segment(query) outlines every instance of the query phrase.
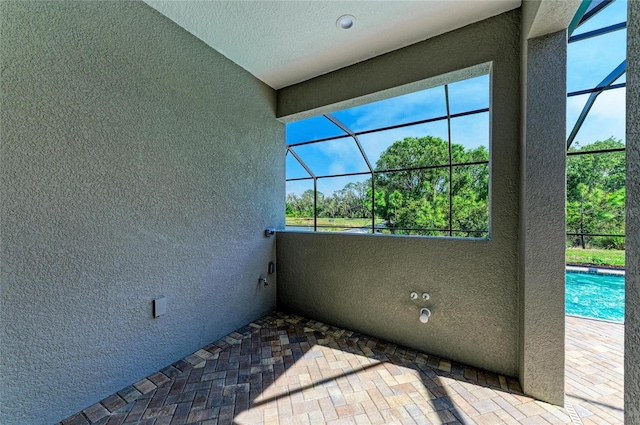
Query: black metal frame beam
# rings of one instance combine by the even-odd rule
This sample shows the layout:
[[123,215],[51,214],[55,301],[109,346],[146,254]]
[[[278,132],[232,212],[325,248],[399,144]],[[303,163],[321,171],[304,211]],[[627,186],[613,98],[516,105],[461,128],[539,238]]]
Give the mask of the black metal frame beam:
[[[353,132],[354,135],[359,136],[377,132],[392,130],[400,128],[446,120],[447,115],[437,117],[423,120],[414,121],[407,123],[384,127],[357,132]],[[335,136],[314,140],[294,143],[286,146],[288,148],[335,140],[348,138],[350,135],[341,135],[339,136]],[[453,114],[450,117],[451,119],[461,117],[483,113],[490,112],[490,108],[482,108],[480,109],[474,110]]]
[[568,28],[568,34],[570,38],[574,31],[583,24],[592,18],[615,0],[603,0],[591,9],[591,6],[594,0],[583,0],[576,13],[573,19]]
[[568,43],[576,42],[595,37],[617,31],[625,29],[627,25],[626,21],[620,23],[590,31],[585,33],[572,36],[568,39]]
[[[603,0],[594,7],[587,10],[582,17],[577,25],[578,27],[585,23],[592,18],[616,0]],[[590,4],[593,2],[591,0]]]
[[589,233],[575,233],[567,232],[567,236],[581,236],[602,237],[626,237],[626,235],[622,234],[609,234]]
[[453,159],[452,149],[451,134],[451,121],[450,106],[448,86],[446,83],[444,87],[445,93],[445,98],[447,118],[447,129],[449,164],[449,222],[449,236],[452,236],[453,232],[452,230],[453,218],[453,195],[452,191],[453,179],[453,169],[452,165]]
[[594,88],[570,92],[567,95],[567,97],[571,97],[581,95],[594,93],[595,92],[611,90],[620,88],[624,88],[626,87],[626,83],[624,81],[623,83],[613,84],[609,86],[602,88]]
[[[417,228],[395,227],[374,228],[374,230],[376,229],[384,231],[398,230],[409,231],[427,231],[444,233],[448,233],[451,231],[448,229],[426,228]],[[364,229],[368,230],[371,227],[349,227],[337,225],[318,225],[317,228],[329,228],[352,229]],[[488,233],[488,230],[476,230],[456,229],[452,229],[452,232],[469,233]],[[303,228],[310,226],[300,225],[290,225],[286,227],[299,227]]]
[[592,92],[584,106],[567,140],[567,149],[569,149],[583,124],[588,114],[599,95],[604,91],[606,87],[611,86],[611,84],[626,72],[626,59],[619,65],[594,88],[598,91]]
[[582,0],[582,1],[568,28],[568,36],[570,37],[577,27],[582,24],[582,19],[589,8],[591,4],[592,0]]
[[353,139],[357,146],[368,168],[371,175],[371,186],[372,220],[372,228],[376,227],[375,226],[375,187],[374,170],[356,134],[347,126],[338,119],[338,118],[331,114],[325,114],[324,116],[337,126],[347,133]]
[[627,148],[613,148],[609,149],[605,149],[590,151],[577,151],[567,152],[567,156],[585,155],[592,154],[602,154],[620,152],[625,152]]
[[314,231],[317,230],[317,178],[314,174],[302,159],[298,156],[296,152],[289,148],[286,150],[291,153],[294,157],[311,177],[313,179],[314,187],[314,199],[313,203],[314,215]]
[[[453,168],[457,167],[477,165],[484,165],[489,164],[489,161],[474,161],[476,162],[460,163],[448,164],[407,168],[397,169],[373,170],[374,175],[380,174],[423,170],[432,169],[453,167]],[[345,177],[366,175],[370,175],[370,172],[356,172],[354,173],[349,173],[330,175],[316,176],[315,179]],[[294,181],[309,180],[314,179],[311,177],[304,177],[300,178],[296,178],[286,179],[286,181]]]

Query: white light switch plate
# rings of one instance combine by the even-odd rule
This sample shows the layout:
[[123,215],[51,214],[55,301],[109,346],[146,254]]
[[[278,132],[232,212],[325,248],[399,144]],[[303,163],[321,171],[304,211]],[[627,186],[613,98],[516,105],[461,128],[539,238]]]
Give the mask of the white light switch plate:
[[163,296],[153,300],[153,304],[154,316],[156,318],[162,315],[166,314],[167,304],[166,298],[167,297]]

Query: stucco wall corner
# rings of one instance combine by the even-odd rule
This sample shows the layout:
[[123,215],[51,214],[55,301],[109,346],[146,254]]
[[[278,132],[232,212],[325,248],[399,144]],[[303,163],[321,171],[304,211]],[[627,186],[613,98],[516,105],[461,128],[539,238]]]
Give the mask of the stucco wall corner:
[[625,304],[625,425],[635,425],[640,423],[640,100],[640,1],[628,1],[627,32],[627,77],[626,110],[627,175],[626,234],[626,270],[625,283],[626,287]]

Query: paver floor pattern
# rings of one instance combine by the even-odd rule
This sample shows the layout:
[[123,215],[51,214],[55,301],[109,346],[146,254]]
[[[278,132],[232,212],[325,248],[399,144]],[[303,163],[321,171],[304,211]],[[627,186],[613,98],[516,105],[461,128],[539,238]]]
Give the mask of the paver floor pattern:
[[565,393],[584,425],[599,424],[620,424],[624,423],[623,412],[624,407],[623,384],[624,362],[623,358],[624,336],[624,324],[575,317],[567,317],[566,322],[565,360],[566,366]]
[[[111,425],[134,424],[142,425],[285,424],[561,424],[573,423],[566,409],[538,401],[523,395],[517,380],[484,371],[293,315],[273,313],[239,330],[90,407],[62,421],[61,425]],[[596,382],[600,372],[589,368],[594,360],[576,351],[589,342],[577,337],[567,355],[567,365],[577,364],[575,376],[580,379],[570,389],[578,413],[586,416],[585,423],[621,423],[621,413],[614,408],[621,393],[607,381],[618,379],[612,375],[605,375],[604,382]],[[595,361],[607,370],[613,360],[597,348]],[[579,319],[568,318],[568,331],[573,326],[580,327]],[[584,400],[593,400],[595,396],[608,398],[597,405]],[[586,387],[598,389],[591,392],[582,392]]]

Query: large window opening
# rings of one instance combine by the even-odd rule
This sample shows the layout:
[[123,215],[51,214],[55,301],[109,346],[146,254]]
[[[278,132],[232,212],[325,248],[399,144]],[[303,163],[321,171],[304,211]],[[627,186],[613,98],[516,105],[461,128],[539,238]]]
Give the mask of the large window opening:
[[490,234],[490,134],[489,127],[490,89],[489,74],[476,77],[287,124],[286,165],[287,169],[286,228],[292,230],[477,238],[488,238]]
[[569,29],[567,76],[568,97],[567,102],[567,263],[620,267],[624,267],[625,229],[625,177],[626,171],[625,154],[626,26],[626,1],[596,0],[583,3]]

